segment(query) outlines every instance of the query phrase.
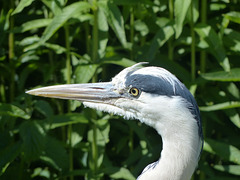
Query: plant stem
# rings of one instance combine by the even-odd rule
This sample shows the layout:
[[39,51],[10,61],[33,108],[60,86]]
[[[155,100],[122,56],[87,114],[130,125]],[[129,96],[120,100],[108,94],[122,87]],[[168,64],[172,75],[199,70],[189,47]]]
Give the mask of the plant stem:
[[[68,25],[65,25],[64,27],[65,33],[65,37],[66,55],[66,70],[67,68],[66,77],[67,75],[66,80],[67,84],[70,84],[71,82],[71,77],[72,69],[71,65],[70,48],[69,29]],[[69,125],[67,134],[69,146],[69,170],[70,172],[73,171],[74,167],[73,166],[73,157],[72,140],[71,141],[72,133],[72,125]],[[71,110],[70,105],[71,107],[71,101],[68,101],[67,110],[68,114]],[[70,179],[71,180],[75,179],[74,178],[71,174]]]
[[5,87],[4,86],[5,82],[4,84],[4,79],[5,78],[1,77],[1,81],[0,82],[1,82],[0,87],[1,101],[1,102],[5,103],[6,102],[5,91]]
[[[94,0],[93,3],[93,8],[92,6],[93,12],[94,20],[92,36],[92,55],[91,60],[92,58],[92,63],[97,63],[98,59],[98,44],[99,40],[98,29],[98,13],[97,0]],[[93,140],[91,148],[92,148],[93,170],[92,168],[93,174],[93,178],[97,180],[98,166],[98,154],[97,135],[97,125],[95,119],[97,119],[97,116],[95,112],[92,116],[93,121],[92,119],[91,125],[93,132]],[[96,82],[97,77],[96,73],[93,77],[92,82]]]
[[[92,157],[94,162],[92,163],[94,163],[93,168],[94,179],[96,179],[96,177],[98,170],[98,153],[97,138],[97,126],[95,120],[92,124],[93,134],[92,150]],[[93,115],[96,116],[96,114]],[[97,117],[92,117],[95,118]]]
[[92,62],[95,63],[97,62],[98,58],[98,15],[97,0],[96,0],[93,2],[94,6],[93,4],[93,9],[94,23],[93,28],[92,43]]
[[[15,55],[14,50],[14,33],[12,31],[14,27],[14,16],[10,16],[10,21],[9,19],[10,27],[10,32],[8,37],[9,53],[9,62],[11,70],[10,79],[10,101],[11,103],[14,99],[15,93],[15,66],[14,59]],[[13,9],[14,7],[14,0],[11,0],[10,3],[11,8]]]
[[134,10],[132,6],[130,9],[130,40],[131,44],[130,59],[133,60],[134,60],[134,54],[133,50],[134,40]]
[[173,20],[174,13],[173,9],[174,5],[173,0],[169,0],[169,16],[170,20]]
[[195,38],[194,25],[194,21],[193,6],[193,0],[191,3],[190,9],[191,7],[190,12],[191,10],[191,17],[190,28],[192,41],[191,46],[191,80],[194,81],[196,77],[196,61],[195,52],[196,54],[195,45]]
[[[207,0],[202,0],[201,3],[201,22],[205,24],[206,24],[207,20]],[[204,73],[206,70],[206,60],[207,56],[206,51],[205,52],[204,50],[200,52],[200,69],[201,73]]]
[[[174,50],[173,41],[172,36],[168,41],[168,59],[172,61],[173,61],[174,57],[173,58]],[[174,17],[174,13],[173,8],[174,4],[173,0],[169,0],[169,19],[172,21]]]
[[89,24],[87,23],[85,23],[84,28],[85,28],[85,32],[86,44],[86,53],[89,54],[90,54],[90,34],[89,30],[90,32]]

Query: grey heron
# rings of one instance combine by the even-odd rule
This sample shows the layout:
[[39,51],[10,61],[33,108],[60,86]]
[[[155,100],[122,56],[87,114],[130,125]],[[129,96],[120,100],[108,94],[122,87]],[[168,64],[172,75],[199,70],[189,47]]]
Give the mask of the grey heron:
[[50,86],[27,91],[27,93],[34,95],[54,98],[78,100],[83,102],[85,106],[99,110],[123,116],[127,119],[137,119],[146,124],[154,128],[161,135],[163,144],[160,159],[156,162],[149,165],[144,169],[137,180],[190,180],[192,175],[196,169],[203,145],[203,139],[200,115],[196,101],[188,90],[175,76],[165,69],[158,67],[140,67],[141,62],[123,70],[113,78],[111,82],[105,82],[82,84],[71,84]]

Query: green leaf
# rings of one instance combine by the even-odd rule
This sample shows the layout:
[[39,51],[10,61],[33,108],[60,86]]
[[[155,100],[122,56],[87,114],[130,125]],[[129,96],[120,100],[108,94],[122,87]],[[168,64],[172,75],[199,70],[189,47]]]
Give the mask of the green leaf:
[[176,38],[177,38],[181,35],[183,27],[183,24],[187,13],[191,3],[191,0],[175,0],[174,5],[174,9],[176,25]]
[[228,72],[222,71],[214,72],[210,73],[206,73],[202,74],[201,75],[204,79],[214,81],[225,81],[229,82],[236,81],[240,81],[240,68],[232,68],[234,69],[230,69],[232,70]]
[[45,116],[45,117],[49,117],[53,115],[53,110],[49,103],[46,101],[40,100],[36,102],[35,105],[35,109]]
[[219,62],[219,63],[223,68],[226,71],[230,71],[230,66],[228,56],[227,58],[225,50],[222,44],[222,42],[217,34],[212,27],[207,25],[202,24],[195,26],[195,30],[202,40],[203,40],[208,43],[209,48],[208,48],[209,50],[213,55]]
[[237,83],[232,83],[234,82],[230,83],[229,84],[227,87],[228,92],[235,98],[238,99],[240,99],[240,92],[238,86],[237,88]]
[[13,31],[16,33],[21,33],[31,30],[36,29],[47,26],[52,22],[52,19],[37,19],[35,20],[29,21],[23,24],[19,27],[15,28]]
[[40,158],[42,160],[49,164],[56,169],[60,171],[63,170],[67,170],[69,167],[69,160],[68,155],[65,149],[64,148],[64,144],[63,144],[57,140],[51,137],[47,137],[46,144],[44,151],[44,155],[41,155]]
[[113,30],[119,40],[123,46],[124,48],[128,48],[128,46],[125,31],[124,25],[124,21],[121,13],[119,9],[116,5],[112,3],[108,3],[103,1],[100,1],[99,6],[104,12],[105,13],[109,24]]
[[204,144],[204,150],[212,154],[215,154],[224,159],[237,164],[240,164],[240,150],[233,146],[232,145],[221,142],[212,139],[206,138]]
[[8,104],[0,103],[0,115],[6,115],[15,117],[19,117],[25,119],[30,119],[30,115],[25,112],[25,111],[14,105]]
[[127,0],[112,0],[113,4],[120,5],[128,5],[126,6],[133,5],[137,5],[141,4],[148,5],[153,5],[153,2],[149,0],[129,0],[131,1]]
[[103,64],[112,64],[119,65],[125,67],[129,67],[135,64],[136,64],[136,62],[126,58],[116,58],[118,59],[112,58],[108,58],[110,59],[103,60]]
[[65,3],[67,2],[64,0],[57,0],[51,1],[53,0],[48,1],[50,0],[41,0],[51,11],[52,13],[53,11],[54,15],[56,15],[60,13],[61,13]]
[[22,123],[20,127],[20,135],[23,141],[23,149],[24,155],[27,161],[30,161],[39,158],[40,155],[42,154],[45,147],[46,140],[45,136],[45,132],[40,124],[35,121],[29,121]]
[[2,175],[13,160],[20,154],[21,150],[21,143],[19,142],[15,142],[15,143],[8,146],[3,149],[0,150],[0,175]]
[[240,117],[237,111],[237,109],[230,109],[225,111],[224,111],[227,115],[231,121],[236,127],[240,128]]
[[88,121],[87,119],[84,115],[77,113],[70,113],[68,114],[61,115],[57,115],[47,118],[46,120],[47,124],[46,122],[45,125],[46,129],[53,129],[64,126],[72,124],[81,123],[85,124],[89,122]]
[[213,105],[207,106],[202,106],[198,108],[202,111],[214,111],[228,109],[235,108],[239,108],[240,106],[240,102],[238,101],[229,101],[231,102],[226,102]]
[[73,3],[68,6],[64,7],[62,13],[57,14],[53,19],[51,23],[47,27],[44,32],[40,40],[39,44],[42,44],[46,42],[59,28],[63,26],[65,22],[67,22],[70,18],[74,16],[74,14],[85,11],[88,11],[90,7],[90,4],[86,2],[75,2],[77,3]]
[[193,15],[192,14],[192,8],[188,8],[188,12],[187,13],[186,18],[189,23],[191,22],[192,16],[193,16],[193,22],[196,23],[198,21],[199,17],[199,13],[203,13],[199,11],[199,1],[197,0],[191,0],[193,4],[192,3],[193,7]]
[[19,13],[26,7],[30,5],[31,5],[34,0],[21,0],[16,8],[13,12],[12,15]]
[[147,25],[145,24],[146,23],[140,20],[136,20],[134,23],[134,28],[135,26],[136,31],[139,31],[141,35],[141,36],[145,36],[149,33],[149,29]]
[[136,179],[131,173],[128,169],[121,167],[122,168],[116,167],[110,167],[104,170],[104,172],[105,174],[109,174],[111,178],[116,179],[123,179],[130,180],[134,180]]
[[160,47],[161,47],[165,44],[167,40],[173,36],[174,32],[174,30],[172,26],[168,25],[164,27],[159,29],[151,42],[149,49],[145,56],[147,56],[144,58],[147,58],[150,62],[153,58],[154,59],[155,56]]
[[[98,153],[96,157],[95,156],[91,156],[90,158],[89,165],[91,168],[95,168],[94,167],[96,163],[95,163],[97,160],[97,166],[100,167],[103,161],[104,154],[105,148],[104,149],[105,145],[109,142],[109,136],[110,126],[107,119],[102,119],[97,121],[96,120],[96,124],[94,126],[95,128],[89,130],[88,133],[88,141],[93,144],[97,143],[96,144],[98,147]],[[91,149],[91,151],[95,151],[93,150]],[[94,153],[96,152],[93,152],[90,154]]]
[[31,178],[37,178],[38,176],[38,178],[42,177],[48,179],[50,179],[50,175],[51,173],[49,169],[48,168],[44,168],[44,169],[40,167],[36,167],[38,168],[35,168],[33,174],[32,172]]
[[107,22],[107,18],[103,10],[101,9],[103,8],[99,8],[98,15],[98,27],[99,31],[98,29],[99,46],[98,53],[99,53],[99,57],[102,58],[105,56],[106,50],[108,39],[108,35],[109,27]]
[[231,21],[239,24],[240,24],[240,12],[237,12],[234,11],[230,12],[226,14],[223,15]]
[[[19,89],[20,91],[24,91],[26,81],[30,74],[34,71],[40,67],[36,64],[27,64],[29,65],[25,66],[19,74],[20,77],[19,78],[18,85],[19,83]],[[23,54],[23,59],[26,55],[26,57],[31,57],[30,55],[30,51],[28,54],[28,52],[25,54]]]
[[44,43],[44,46],[48,48],[53,50],[56,54],[62,54],[66,52],[66,48],[59,45],[58,44]]
[[223,40],[225,47],[227,47],[234,52],[239,54],[240,52],[240,33],[231,29],[225,29],[224,32]]
[[78,65],[74,73],[74,83],[88,83],[90,80],[94,75],[98,67],[98,65],[96,64],[89,64],[85,65],[81,64],[82,65]]
[[[104,119],[103,119],[96,121],[97,125],[97,130],[96,134],[97,133],[96,137],[97,137],[96,141],[99,146],[103,146],[109,142],[109,134],[110,126],[108,122],[108,120]],[[93,142],[94,140],[93,133],[93,129],[90,129],[88,133],[88,138],[89,142]]]
[[212,167],[215,167],[213,168],[222,172],[226,172],[230,174],[236,175],[240,175],[240,165],[216,165]]

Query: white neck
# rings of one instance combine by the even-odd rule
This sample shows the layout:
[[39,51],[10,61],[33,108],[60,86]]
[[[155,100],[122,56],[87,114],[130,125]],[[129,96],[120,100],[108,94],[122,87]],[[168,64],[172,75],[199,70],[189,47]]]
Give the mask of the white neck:
[[[192,175],[197,167],[199,154],[201,150],[201,139],[199,136],[198,126],[196,121],[190,112],[188,110],[180,113],[175,111],[175,119],[169,119],[168,117],[163,115],[164,118],[159,119],[153,122],[142,120],[147,124],[155,128],[162,137],[163,146],[160,159],[151,168],[151,165],[145,168],[142,174],[138,178],[138,180],[190,180]],[[164,115],[164,112],[160,113]]]
[[163,147],[159,161],[151,168],[145,171],[138,179],[139,180],[190,180],[192,175],[194,172],[198,162],[199,151],[200,147],[200,141],[196,140],[196,142],[189,142],[181,136],[174,135],[175,137],[168,138],[162,137],[163,143]]

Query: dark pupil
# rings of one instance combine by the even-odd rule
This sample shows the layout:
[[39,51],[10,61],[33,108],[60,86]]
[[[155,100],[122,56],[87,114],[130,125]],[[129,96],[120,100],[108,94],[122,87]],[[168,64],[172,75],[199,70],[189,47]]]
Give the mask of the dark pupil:
[[137,92],[136,89],[132,89],[132,94],[136,95]]

